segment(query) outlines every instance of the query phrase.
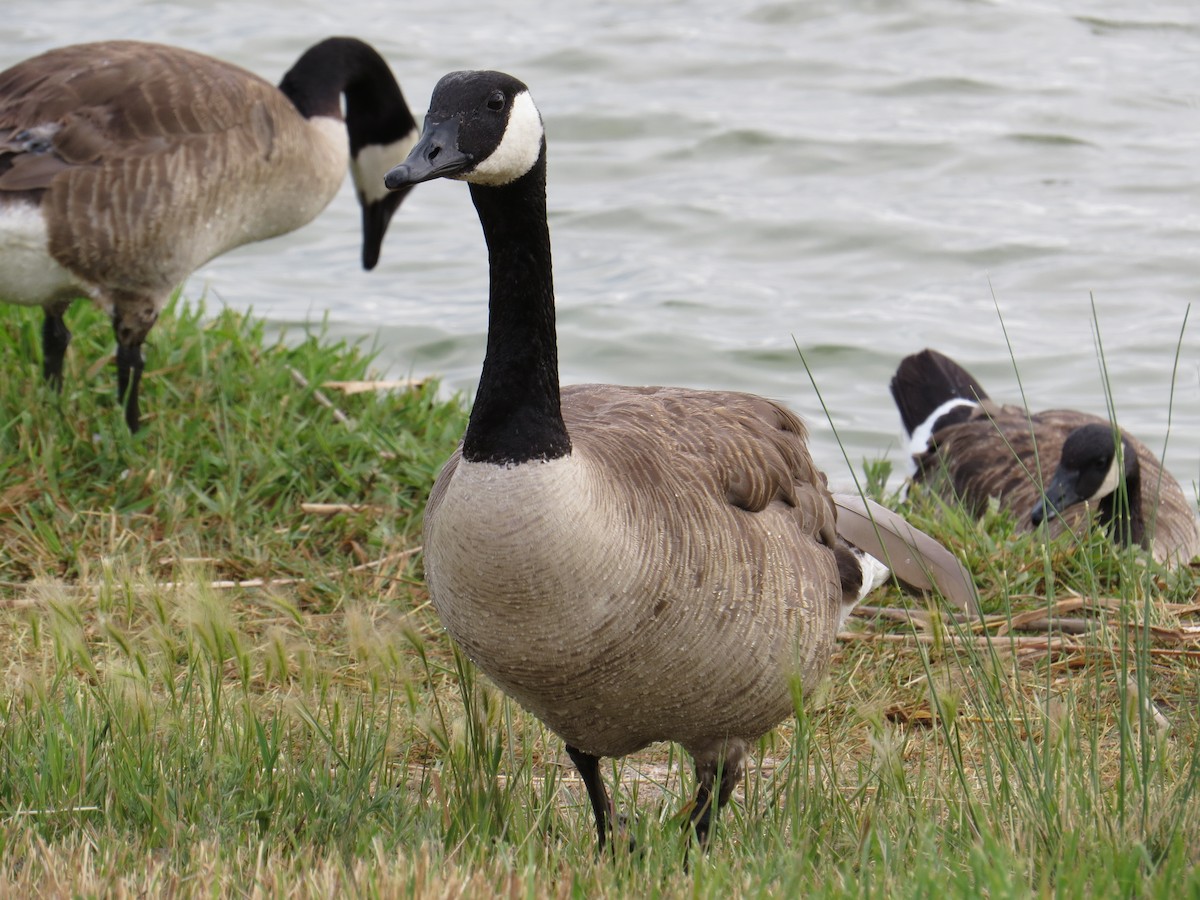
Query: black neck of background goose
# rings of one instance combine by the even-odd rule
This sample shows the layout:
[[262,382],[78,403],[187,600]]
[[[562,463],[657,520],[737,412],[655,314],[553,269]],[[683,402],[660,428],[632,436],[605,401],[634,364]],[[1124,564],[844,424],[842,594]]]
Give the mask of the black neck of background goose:
[[370,45],[353,38],[338,37],[327,39],[308,49],[282,79],[279,87],[305,118],[320,115],[339,117],[341,113],[341,94],[346,98],[346,120],[352,158],[366,145],[387,145],[409,134],[416,125],[395,79],[385,60]]
[[558,458],[571,453],[571,443],[561,413],[550,240],[546,214],[546,144],[532,170],[512,183],[498,187],[470,185],[489,251],[490,287],[487,353],[463,445],[463,457],[469,461],[508,464]]
[[[1100,521],[1106,525],[1113,541],[1120,546],[1138,546],[1148,550],[1145,532],[1140,485],[1140,467],[1135,463],[1133,470],[1125,474],[1123,491],[1121,486],[1100,500],[1098,510]],[[1125,454],[1134,453],[1132,449],[1125,447]]]

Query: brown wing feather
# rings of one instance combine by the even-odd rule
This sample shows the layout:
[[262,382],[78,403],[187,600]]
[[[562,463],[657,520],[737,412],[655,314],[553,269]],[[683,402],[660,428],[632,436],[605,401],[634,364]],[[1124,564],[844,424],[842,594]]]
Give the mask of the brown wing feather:
[[960,561],[942,545],[928,535],[912,526],[899,515],[875,502],[854,494],[835,494],[834,499],[838,508],[837,531],[848,542],[886,564],[895,576],[909,586],[921,590],[936,590],[966,613],[976,617],[979,612],[978,598],[970,575]]
[[1081,413],[1063,413],[1056,411],[1028,415],[1020,407],[1004,406],[978,411],[966,422],[938,430],[933,436],[930,450],[918,458],[917,480],[926,481],[947,500],[962,502],[976,517],[982,514],[993,497],[1025,527],[1031,527],[1028,517],[1041,495],[1042,487],[1052,476],[1067,435],[1075,427],[1098,419]]
[[275,87],[255,74],[233,64],[181,48],[133,41],[114,41],[60,47],[24,61],[0,73],[0,131],[17,132],[56,122],[61,127],[54,137],[55,151],[71,164],[89,164],[112,154],[146,151],[148,139],[216,133],[237,127],[247,120],[250,100],[277,92]]
[[[1008,405],[1000,407],[988,405],[966,422],[938,430],[932,437],[931,449],[917,459],[918,470],[914,480],[925,482],[948,502],[961,502],[973,515],[981,516],[993,497],[1023,531],[1033,530],[1031,513],[1053,475],[1069,432],[1089,423],[1108,424],[1108,420],[1076,410],[1050,410],[1027,414],[1023,408]],[[1189,560],[1200,552],[1200,532],[1195,513],[1179,485],[1145,444],[1125,432],[1138,453],[1147,529],[1158,528],[1152,544],[1155,558],[1162,562],[1170,558]],[[1052,536],[1086,528],[1094,512],[1094,504],[1080,504],[1046,523]]]
[[1142,501],[1146,532],[1150,537],[1152,554],[1157,561],[1184,565],[1200,554],[1200,523],[1197,519],[1195,506],[1187,499],[1180,484],[1163,466],[1155,454],[1143,443],[1125,431],[1125,436],[1133,445],[1137,453],[1141,474]]
[[[1186,564],[1200,555],[1200,525],[1197,521],[1195,507],[1172,476],[1164,470],[1156,471],[1148,477],[1143,467],[1142,488],[1144,495],[1151,496],[1157,493],[1159,500],[1158,505],[1150,503],[1145,514],[1147,533],[1151,534],[1153,555],[1157,561],[1178,565]],[[1139,445],[1139,461],[1146,465]]]
[[[51,254],[63,265],[85,280],[127,293],[167,291],[214,254],[269,234],[239,233],[245,227],[229,209],[237,202],[222,185],[267,183],[279,133],[297,132],[302,120],[285,96],[270,83],[240,67],[177,47],[122,41],[59,47],[0,73],[0,192],[37,194],[47,209]],[[163,241],[166,233],[206,236],[208,241]],[[214,227],[230,231],[213,236]]]
[[[774,505],[776,510],[788,510],[804,533],[831,547],[835,542],[836,512],[822,472],[815,466],[807,449],[807,431],[801,419],[783,406],[754,395],[655,387],[616,387],[608,385],[578,385],[563,389],[562,411],[569,432],[613,468],[634,466],[627,475],[643,483],[685,488],[692,493],[748,513],[760,513]],[[644,448],[636,457],[628,451],[631,446]]]

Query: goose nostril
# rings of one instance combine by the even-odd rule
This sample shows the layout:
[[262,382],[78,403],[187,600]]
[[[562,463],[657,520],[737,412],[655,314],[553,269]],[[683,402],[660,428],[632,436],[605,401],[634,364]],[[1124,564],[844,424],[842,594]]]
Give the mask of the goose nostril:
[[427,160],[432,161],[440,154],[441,148],[437,146],[432,146],[427,154]]

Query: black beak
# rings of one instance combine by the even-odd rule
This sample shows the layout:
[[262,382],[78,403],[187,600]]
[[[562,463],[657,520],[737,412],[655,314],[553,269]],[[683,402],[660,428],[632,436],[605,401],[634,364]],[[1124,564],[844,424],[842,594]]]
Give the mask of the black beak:
[[362,263],[364,269],[372,270],[378,262],[384,237],[392,217],[411,188],[406,187],[402,189],[386,195],[377,200],[362,204],[362,230],[363,234]]
[[1084,499],[1077,492],[1078,473],[1067,471],[1060,467],[1045,490],[1043,498],[1037,502],[1031,513],[1032,524],[1037,527],[1045,520],[1049,520],[1059,515],[1068,508]]
[[440,177],[453,176],[469,169],[473,162],[471,157],[459,150],[457,143],[458,131],[458,118],[452,118],[432,124],[427,117],[421,138],[403,163],[392,168],[385,176],[384,183],[389,190],[398,191]]

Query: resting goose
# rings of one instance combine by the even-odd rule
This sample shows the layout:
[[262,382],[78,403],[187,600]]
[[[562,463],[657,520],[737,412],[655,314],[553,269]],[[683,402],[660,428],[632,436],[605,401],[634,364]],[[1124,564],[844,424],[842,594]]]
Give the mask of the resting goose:
[[699,789],[690,817],[700,843],[706,843],[716,807],[730,798],[751,743],[793,712],[793,684],[811,690],[831,659],[838,627],[854,604],[887,571],[839,538],[835,503],[806,446],[805,427],[798,417],[774,402],[753,395],[662,387],[582,385],[560,389],[546,195],[546,145],[541,117],[524,83],[497,72],[458,72],[445,76],[434,89],[422,136],[405,163],[387,173],[387,187],[402,190],[439,176],[468,181],[490,256],[489,331],[484,365],[465,437],[436,480],[425,514],[425,568],[431,599],[450,635],[491,679],[562,737],[587,789],[602,850],[612,820],[598,759],[626,755],[656,741],[678,741],[694,758]]
[[416,138],[416,126],[388,65],[371,46],[351,38],[329,38],[306,51],[276,87],[238,66],[180,48],[126,40],[54,48],[0,73],[0,301],[44,307],[43,374],[50,383],[61,387],[63,358],[70,336],[63,317],[73,300],[87,295],[111,313],[117,342],[118,389],[130,430],[139,428],[138,388],[143,365],[141,345],[170,294],[201,264],[237,246],[290,232],[311,221],[332,200],[350,165],[362,207],[364,268],[375,267],[385,229],[404,195],[382,189],[383,173],[405,155]]
[[1183,566],[1200,553],[1200,531],[1194,509],[1175,480],[1142,442],[1100,417],[1073,410],[1054,410],[1031,413],[1021,406],[995,404],[967,371],[940,352],[927,349],[901,361],[890,387],[910,439],[916,470],[913,481],[926,483],[947,501],[961,501],[970,514],[981,516],[992,497],[1027,531],[1046,523],[1052,535],[1082,528],[1092,515],[1120,543],[1149,549],[1158,562]]

